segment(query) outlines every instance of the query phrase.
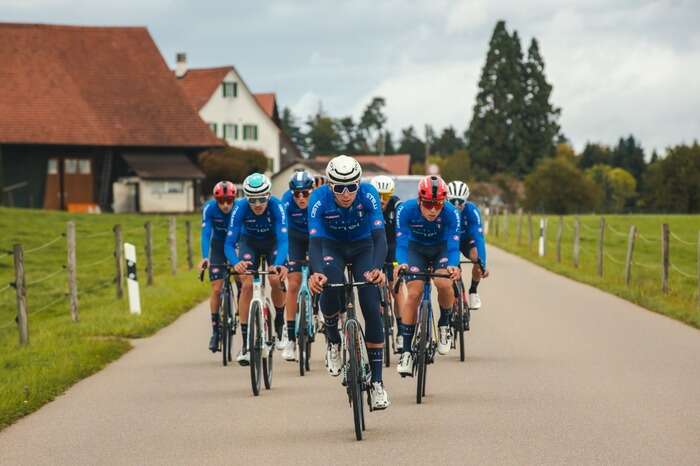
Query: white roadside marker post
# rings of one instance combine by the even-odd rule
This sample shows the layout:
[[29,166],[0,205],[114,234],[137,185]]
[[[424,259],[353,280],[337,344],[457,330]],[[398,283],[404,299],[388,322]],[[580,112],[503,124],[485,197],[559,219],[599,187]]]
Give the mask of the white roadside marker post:
[[545,227],[545,219],[541,217],[540,222],[540,229],[538,251],[540,257],[543,257],[545,254],[545,239],[544,235]]
[[136,255],[136,249],[134,245],[130,243],[124,243],[124,252],[127,265],[127,286],[130,310],[132,314],[141,314],[140,295],[139,287],[137,278]]

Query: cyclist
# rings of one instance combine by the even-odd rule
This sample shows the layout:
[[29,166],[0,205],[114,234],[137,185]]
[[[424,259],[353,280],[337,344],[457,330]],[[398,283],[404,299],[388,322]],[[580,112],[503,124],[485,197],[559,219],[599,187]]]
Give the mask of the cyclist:
[[[243,183],[245,197],[236,201],[231,217],[224,248],[226,257],[237,273],[257,270],[262,255],[266,256],[270,264],[279,274],[269,276],[272,300],[276,310],[275,325],[278,339],[280,339],[284,320],[284,294],[280,285],[286,279],[287,269],[285,265],[287,254],[287,225],[286,214],[280,201],[270,195],[271,185],[268,177],[259,173],[254,173],[246,178]],[[237,357],[237,362],[242,365],[249,364],[250,356],[245,346],[247,341],[247,324],[250,304],[252,297],[252,275],[243,275],[239,302],[239,311],[243,341],[243,345]]]
[[307,171],[300,170],[293,174],[289,182],[289,190],[282,196],[282,203],[286,212],[289,226],[288,243],[288,286],[286,301],[287,340],[282,355],[283,359],[293,362],[296,358],[296,345],[295,322],[297,307],[297,297],[301,283],[301,261],[305,261],[307,257],[309,244],[307,207],[309,203],[309,199],[314,187],[314,180]]
[[[395,182],[391,177],[384,175],[380,175],[372,178],[371,183],[376,188],[380,195],[384,219],[388,250],[385,262],[385,266],[387,277],[390,283],[393,281],[393,272],[395,259],[396,239],[395,219],[396,215],[396,209],[400,201],[399,197],[394,195],[395,187]],[[397,293],[393,293],[393,286],[390,286],[393,297],[395,315],[397,320],[397,328],[401,326],[400,311],[403,307],[404,296],[401,290]],[[399,333],[398,345],[402,345]]]
[[403,375],[413,375],[413,356],[411,352],[411,345],[415,330],[418,308],[423,290],[423,281],[414,276],[410,276],[410,272],[426,272],[429,264],[432,264],[435,273],[450,273],[450,278],[437,278],[433,280],[437,289],[440,311],[438,352],[445,355],[450,349],[449,329],[450,315],[454,300],[451,280],[460,278],[459,259],[459,212],[449,203],[445,204],[448,188],[440,176],[431,175],[424,178],[418,184],[418,198],[402,202],[397,211],[397,246],[396,253],[399,266],[395,271],[408,270],[407,283],[408,294],[402,314],[403,351],[396,371]]
[[[480,213],[478,207],[473,203],[467,201],[470,192],[467,184],[461,181],[453,181],[448,184],[448,201],[454,205],[461,213],[460,251],[467,258],[474,262],[480,259],[484,268],[483,272],[477,263],[473,264],[471,284],[468,292],[469,296],[468,303],[470,309],[480,309],[481,301],[477,289],[481,279],[488,277],[489,272],[486,268],[486,251]],[[464,329],[469,330],[468,320]]]
[[229,181],[220,181],[213,187],[213,198],[206,202],[202,209],[201,254],[202,258],[199,264],[199,270],[203,270],[208,267],[211,286],[210,305],[212,328],[212,335],[209,342],[209,349],[213,352],[218,351],[219,341],[219,324],[220,316],[218,311],[220,304],[220,295],[223,284],[223,270],[222,266],[225,262],[224,244],[236,193],[235,185]]
[[[352,275],[356,281],[367,281],[380,284],[385,280],[382,268],[387,252],[384,224],[378,191],[369,183],[361,182],[362,171],[358,161],[343,154],[330,160],[326,169],[328,183],[315,190],[310,198],[309,228],[310,242],[309,251],[312,274],[309,281],[310,288],[317,293],[322,292],[321,305],[324,316],[328,346],[325,359],[329,373],[333,376],[339,376],[342,366],[340,347],[341,339],[337,324],[343,301],[343,291],[336,289],[322,289],[326,282],[336,283],[345,282],[344,272],[346,263],[352,263]],[[371,367],[371,400],[373,408],[379,410],[387,408],[390,404],[387,392],[384,390],[382,374],[384,335],[380,311],[379,290],[375,287],[363,287],[358,290],[360,305],[365,321],[365,335]]]

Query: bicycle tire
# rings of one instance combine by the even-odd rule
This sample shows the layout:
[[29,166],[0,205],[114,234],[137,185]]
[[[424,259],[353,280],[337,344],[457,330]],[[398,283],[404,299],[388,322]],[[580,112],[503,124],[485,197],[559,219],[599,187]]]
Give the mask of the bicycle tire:
[[233,297],[231,288],[229,286],[227,295],[228,299],[228,304],[226,307],[227,314],[229,319],[229,333],[228,356],[228,362],[232,362],[233,356],[234,336],[236,332],[236,321],[234,317],[233,310],[234,297]]
[[260,328],[260,317],[261,310],[258,302],[254,302],[250,312],[248,335],[248,349],[250,360],[250,372],[252,389],[254,396],[259,396],[261,385],[261,364],[262,366],[261,356],[262,332]]
[[384,361],[385,367],[390,367],[391,361],[391,346],[393,330],[392,327],[392,305],[390,292],[386,284],[383,288],[384,299],[383,300],[383,310],[384,332],[385,345],[384,346]]
[[302,377],[305,375],[306,366],[307,336],[307,325],[306,321],[307,305],[306,299],[302,298],[298,305],[297,311],[299,318],[298,333],[296,337],[297,341],[298,352],[299,372]]
[[224,292],[223,298],[221,302],[221,306],[219,314],[220,322],[220,329],[221,349],[223,366],[227,366],[230,360],[228,356],[229,355],[231,342],[230,335],[230,324],[228,318],[227,306],[228,302],[228,293]]
[[454,285],[455,296],[455,300],[453,316],[454,328],[458,338],[459,344],[460,361],[464,363],[465,357],[464,327],[463,316],[464,318],[464,305],[460,288],[456,285]]
[[429,333],[428,324],[429,310],[427,302],[422,302],[420,310],[419,337],[417,352],[418,375],[416,387],[416,403],[421,405],[424,394],[425,380],[427,368],[427,353],[428,331]]
[[347,385],[350,392],[351,403],[353,411],[353,415],[356,440],[362,440],[363,424],[363,419],[362,394],[359,367],[359,354],[357,350],[357,340],[356,335],[357,329],[355,325],[351,323],[348,327],[347,337],[348,347],[348,362]]
[[263,350],[262,343],[261,344],[261,353],[267,352],[267,356],[263,358],[261,356],[262,362],[263,381],[266,389],[271,390],[273,370],[273,362],[274,346],[272,336],[272,328],[269,308],[266,307],[266,312],[263,313],[262,318],[264,319],[265,325],[263,330],[267,332],[266,339],[268,347]]

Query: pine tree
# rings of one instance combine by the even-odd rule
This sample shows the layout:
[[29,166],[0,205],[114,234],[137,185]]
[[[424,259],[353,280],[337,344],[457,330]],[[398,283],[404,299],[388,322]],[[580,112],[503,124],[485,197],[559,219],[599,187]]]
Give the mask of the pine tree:
[[407,153],[411,155],[411,164],[418,163],[425,163],[425,144],[416,134],[413,126],[409,126],[409,127],[402,129],[399,151],[401,153]]
[[464,142],[457,133],[454,127],[450,126],[445,128],[444,128],[439,138],[435,139],[431,148],[431,152],[445,156],[450,155],[459,150],[465,148]]
[[297,119],[288,107],[284,107],[281,120],[282,131],[286,134],[302,153],[308,153],[308,148],[305,136],[297,123]]
[[644,151],[640,144],[636,140],[632,134],[627,138],[620,138],[617,146],[612,153],[612,166],[623,168],[632,174],[639,184],[646,167]]

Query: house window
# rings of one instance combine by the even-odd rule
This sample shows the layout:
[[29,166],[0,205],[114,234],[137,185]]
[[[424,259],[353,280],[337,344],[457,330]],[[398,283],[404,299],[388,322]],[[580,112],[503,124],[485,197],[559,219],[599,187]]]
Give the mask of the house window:
[[258,140],[258,130],[257,125],[244,125],[243,128],[243,140]]
[[235,82],[224,82],[223,85],[223,97],[237,97],[237,83]]
[[73,174],[77,173],[77,169],[78,161],[77,159],[65,159],[64,164],[64,169],[66,174]]
[[91,160],[89,159],[80,159],[78,163],[78,173],[83,174],[87,175],[91,174]]
[[179,194],[184,192],[184,181],[158,181],[156,182],[151,182],[151,193],[160,195],[165,194]]
[[215,136],[218,136],[217,128],[217,124],[215,123],[209,123],[210,130],[212,131]]
[[224,134],[224,138],[229,139],[238,139],[238,126],[235,124],[224,124],[223,127]]
[[48,160],[47,173],[49,175],[57,175],[58,173],[58,163],[57,159],[50,159]]

